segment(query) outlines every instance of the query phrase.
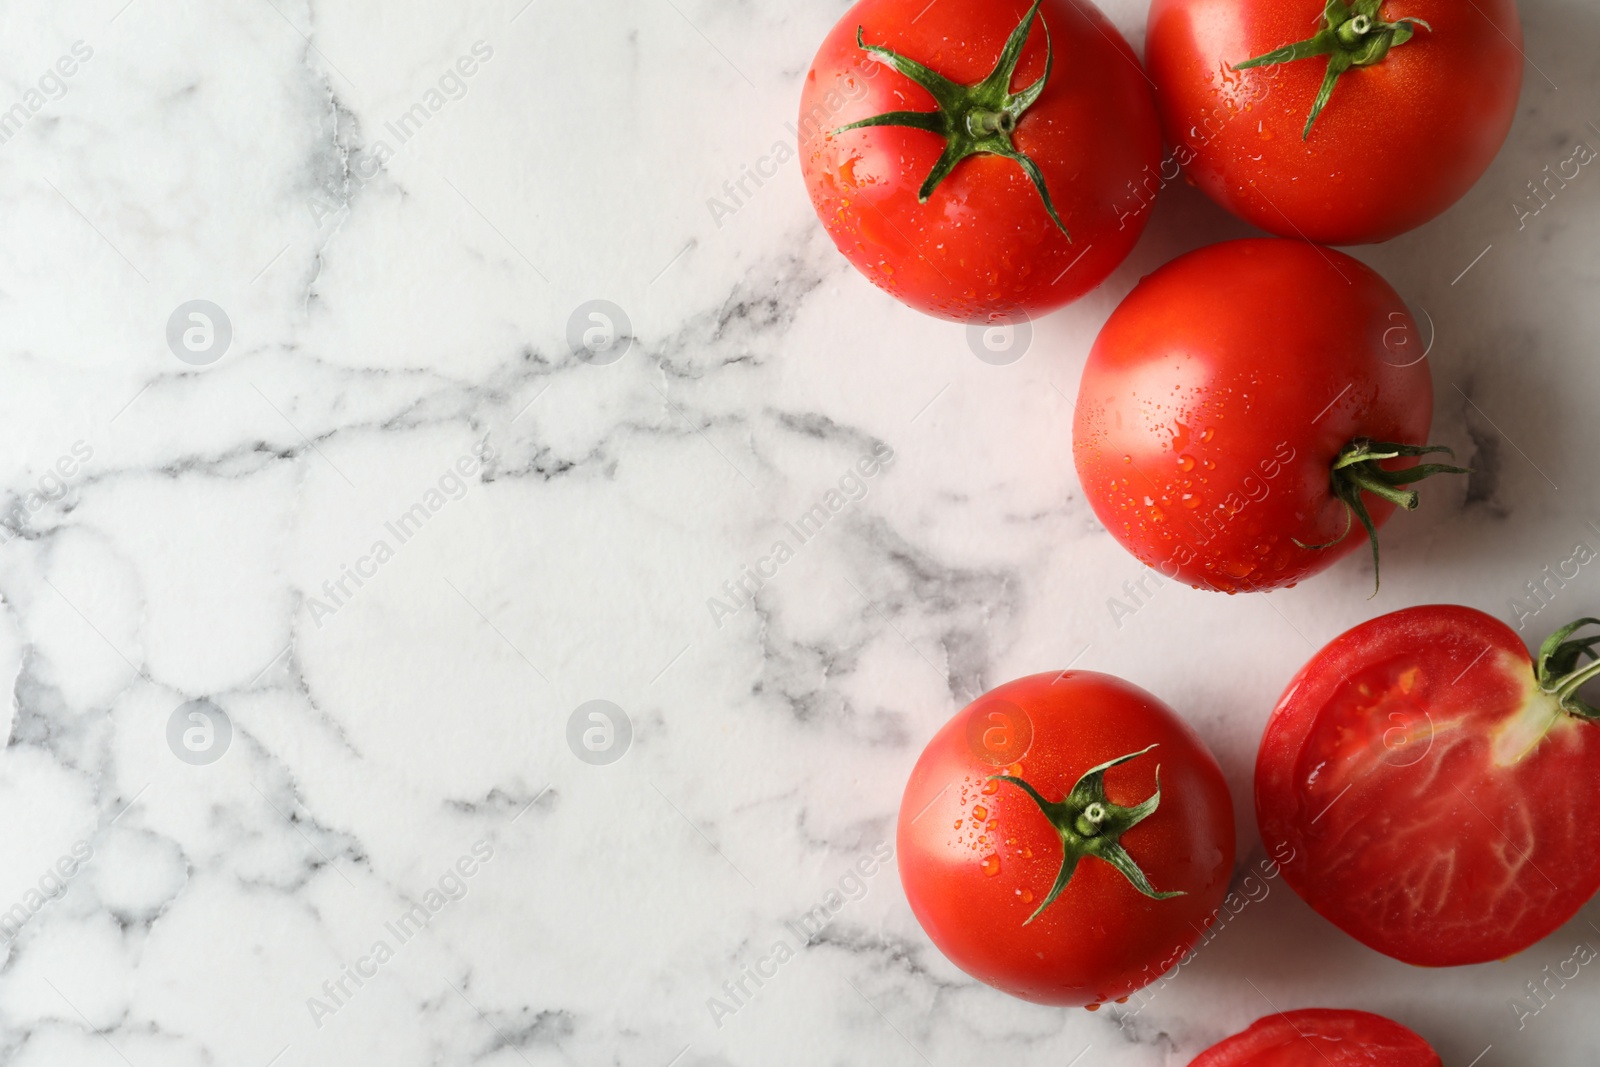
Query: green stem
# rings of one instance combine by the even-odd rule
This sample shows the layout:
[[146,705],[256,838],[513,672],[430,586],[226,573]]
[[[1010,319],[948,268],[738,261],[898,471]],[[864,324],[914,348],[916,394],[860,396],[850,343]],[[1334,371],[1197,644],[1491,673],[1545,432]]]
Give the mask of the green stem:
[[1400,489],[1372,475],[1369,470],[1361,468],[1349,468],[1344,476],[1360,490],[1372,493],[1399,507],[1412,511],[1418,506],[1419,496],[1415,491]]
[[1582,686],[1600,675],[1600,662],[1595,662],[1565,679],[1554,693],[1565,706]]
[[1022,779],[1006,775],[990,776],[994,780],[1007,782],[1023,790],[1032,799],[1052,825],[1062,843],[1063,859],[1052,888],[1023,925],[1030,923],[1061,895],[1082,859],[1091,855],[1114,866],[1140,893],[1157,901],[1183,895],[1183,891],[1157,892],[1144,873],[1119,842],[1122,835],[1158,809],[1161,796],[1158,765],[1156,772],[1156,793],[1132,808],[1112,803],[1105,794],[1103,780],[1106,770],[1148,753],[1155,745],[1097,765],[1081,776],[1061,802],[1047,801],[1034,786]]
[[1420,18],[1401,18],[1392,22],[1386,21],[1379,15],[1383,0],[1327,0],[1322,17],[1322,25],[1312,37],[1284,46],[1234,65],[1235,71],[1270,65],[1293,62],[1317,56],[1327,56],[1326,74],[1312,105],[1303,132],[1303,139],[1308,139],[1312,126],[1330,99],[1338,79],[1352,67],[1365,67],[1381,62],[1391,49],[1409,42],[1418,26],[1431,31],[1431,25]]
[[[1375,576],[1374,596],[1379,588],[1379,546],[1376,528],[1363,498],[1363,493],[1369,493],[1408,511],[1417,509],[1420,495],[1405,487],[1428,477],[1440,474],[1468,474],[1470,469],[1442,464],[1424,463],[1398,470],[1388,470],[1381,465],[1383,461],[1401,457],[1413,457],[1436,453],[1452,454],[1452,450],[1443,446],[1416,446],[1358,438],[1349,443],[1337,456],[1330,469],[1330,490],[1347,508],[1347,516],[1359,521],[1367,534],[1372,548]],[[1342,542],[1354,525],[1348,521],[1345,531],[1332,541],[1320,544],[1308,544],[1295,540],[1295,545],[1310,550],[1322,550]]]
[[967,115],[967,127],[974,137],[986,137],[998,133],[1009,134],[1015,130],[1016,119],[1010,112],[998,111],[974,110]]
[[1355,46],[1362,42],[1373,27],[1373,20],[1365,15],[1358,15],[1340,24],[1335,31],[1340,42],[1348,46]]
[[[1573,633],[1588,626],[1600,627],[1600,619],[1586,617],[1575,621],[1551,634],[1541,647],[1535,670],[1536,678],[1541,691],[1554,698],[1562,709],[1575,717],[1591,722],[1600,721],[1600,710],[1577,697],[1577,693],[1584,685],[1600,676],[1600,655],[1595,652],[1595,645],[1600,643],[1600,635],[1573,639]],[[1594,661],[1582,666],[1578,665],[1585,656]]]
[[933,112],[893,111],[850,123],[830,131],[833,137],[850,130],[880,126],[897,126],[924,130],[945,138],[945,147],[918,191],[919,202],[926,203],[935,189],[967,157],[982,154],[997,155],[1017,162],[1034,186],[1050,219],[1070,242],[1071,236],[1055,208],[1046,181],[1035,160],[1016,148],[1011,138],[1022,117],[1041,95],[1054,67],[1048,26],[1041,22],[1045,34],[1046,66],[1040,78],[1015,94],[1009,88],[1042,0],[1036,0],[1008,38],[992,72],[976,84],[959,85],[915,60],[881,46],[865,44],[863,27],[858,27],[858,45],[866,53],[928,91],[937,104]]

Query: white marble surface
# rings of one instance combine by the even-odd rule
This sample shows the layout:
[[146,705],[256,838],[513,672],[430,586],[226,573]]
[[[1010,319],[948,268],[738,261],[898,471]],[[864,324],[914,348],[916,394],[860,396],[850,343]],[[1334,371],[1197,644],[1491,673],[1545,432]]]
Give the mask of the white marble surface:
[[[1139,568],[1096,524],[1071,470],[1069,399],[1093,332],[1138,276],[1183,250],[1246,231],[1185,187],[1165,194],[1134,257],[1088,300],[1037,323],[1029,354],[1005,368],[974,359],[962,329],[903,309],[854,274],[815,224],[792,158],[726,218],[707,203],[788,140],[801,76],[843,6],[680,0],[445,2],[73,0],[3,9],[1,105],[40,93],[1,150],[0,665],[14,693],[0,772],[0,996],[0,1062],[19,1065],[513,1065],[1174,1064],[1275,1006],[1349,1005],[1389,1012],[1432,1038],[1451,1067],[1589,1062],[1600,979],[1587,969],[1520,1030],[1510,1002],[1582,940],[1600,944],[1600,905],[1517,959],[1453,972],[1418,972],[1363,949],[1275,883],[1134,1016],[1030,1007],[970,981],[935,953],[908,912],[891,862],[806,947],[789,926],[891,832],[902,783],[924,740],[971,695],[1014,676],[1074,664],[1128,676],[1186,712],[1220,756],[1238,800],[1242,869],[1260,857],[1248,786],[1256,736],[1278,689],[1316,644],[1378,611],[1447,598],[1510,617],[1522,585],[1596,534],[1600,173],[1585,172],[1518,229],[1524,186],[1583,142],[1600,148],[1600,10],[1582,0],[1525,3],[1529,66],[1519,118],[1504,152],[1471,195],[1435,223],[1380,248],[1359,250],[1436,324],[1437,436],[1480,469],[1469,485],[1429,484],[1421,511],[1389,527],[1381,596],[1359,554],[1296,590],[1241,599],[1167,586],[1117,628],[1107,604]],[[745,607],[714,624],[706,602],[877,446],[894,457]],[[625,308],[635,340],[610,366],[575,360],[564,338],[573,309],[598,297]],[[167,318],[193,298],[225,308],[234,336],[220,360],[190,367],[167,348]],[[568,749],[568,715],[595,698],[626,710],[633,742],[619,762],[591,767]],[[214,763],[180,761],[167,741],[174,709],[207,698],[228,717],[232,739]],[[736,1012],[715,1018],[707,1003],[784,939],[797,951]],[[1600,605],[1593,568],[1527,625],[1530,638]],[[445,78],[438,109],[404,139],[389,127]],[[1119,0],[1107,12],[1140,46],[1143,6]],[[419,501],[429,516],[403,543],[385,528]],[[78,41],[93,54],[58,82],[49,74]],[[394,924],[417,901],[430,920],[402,940]],[[372,575],[331,599],[347,565]],[[482,41],[472,77],[445,76]]]

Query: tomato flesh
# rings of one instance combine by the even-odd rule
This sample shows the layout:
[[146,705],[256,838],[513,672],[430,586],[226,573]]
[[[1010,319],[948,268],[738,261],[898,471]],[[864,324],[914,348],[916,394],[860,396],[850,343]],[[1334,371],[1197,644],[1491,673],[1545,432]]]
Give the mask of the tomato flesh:
[[[995,688],[956,715],[931,739],[910,776],[901,805],[897,832],[899,869],[909,905],[934,944],[963,971],[1014,996],[1044,1004],[1091,1005],[1125,996],[1159,977],[1187,953],[1213,919],[1231,878],[1234,853],[1232,806],[1220,769],[1203,743],[1171,709],[1141,689],[1108,675],[1073,671],[1030,676]],[[1052,801],[1060,801],[1085,770],[1153,744],[1153,751],[1105,773],[1106,796],[1115,804],[1135,805],[1155,793],[1159,768],[1160,806],[1120,839],[1156,890],[1185,893],[1162,901],[1143,895],[1113,866],[1093,856],[1080,861],[1062,894],[1031,921],[1062,868],[1063,843],[1036,803],[1012,784],[991,779],[1005,773],[1026,780]]]
[[1269,719],[1256,765],[1257,810],[1264,841],[1293,851],[1283,870],[1287,882],[1320,913],[1367,945],[1409,963],[1437,966],[1484,962],[1516,953],[1558,928],[1600,888],[1600,827],[1588,814],[1600,800],[1600,728],[1569,715],[1538,689],[1529,655],[1515,632],[1490,616],[1462,607],[1427,606],[1385,615],[1345,633],[1316,655],[1290,686]]
[[1190,1067],[1441,1067],[1441,1058],[1418,1034],[1382,1016],[1353,1010],[1303,1009],[1266,1016],[1244,1031],[1220,1042],[1192,1061]]

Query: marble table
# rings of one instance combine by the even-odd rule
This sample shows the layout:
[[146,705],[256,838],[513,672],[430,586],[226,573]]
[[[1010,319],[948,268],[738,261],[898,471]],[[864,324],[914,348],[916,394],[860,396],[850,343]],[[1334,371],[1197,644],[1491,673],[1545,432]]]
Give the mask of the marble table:
[[[1232,598],[1167,584],[1129,603],[1140,568],[1094,521],[1069,460],[1070,398],[1095,330],[1140,276],[1189,248],[1249,232],[1181,183],[1161,195],[1143,243],[1098,292],[1036,324],[1024,357],[1004,365],[976,358],[964,329],[908,311],[857,277],[817,226],[786,146],[811,50],[846,6],[656,0],[442,2],[69,0],[5,11],[0,174],[4,391],[0,391],[0,670],[13,694],[0,780],[0,1061],[20,1067],[407,1065],[1175,1065],[1274,1007],[1337,1005],[1385,1011],[1428,1036],[1451,1067],[1591,1063],[1600,980],[1587,966],[1537,1002],[1527,992],[1600,938],[1600,905],[1513,960],[1440,972],[1418,971],[1365,950],[1272,881],[1181,971],[1137,1004],[1090,1013],[1025,1005],[973,982],[936,953],[905,906],[890,848],[901,786],[925,739],[972,694],[1022,674],[1074,665],[1123,675],[1179,707],[1218,754],[1239,804],[1240,877],[1263,858],[1249,803],[1254,745],[1272,700],[1311,649],[1371,614],[1425,601],[1461,601],[1524,624],[1529,639],[1600,606],[1600,568],[1585,567],[1533,615],[1526,585],[1600,539],[1596,420],[1600,175],[1586,168],[1534,213],[1529,184],[1600,138],[1600,9],[1582,0],[1528,0],[1526,87],[1510,141],[1475,190],[1439,220],[1381,247],[1356,249],[1432,321],[1436,435],[1478,472],[1458,485],[1430,484],[1420,511],[1389,527],[1381,594],[1361,554],[1290,591]],[[762,562],[790,523],[834,492],[844,500],[780,565]],[[1117,0],[1106,11],[1139,48],[1143,6]]]

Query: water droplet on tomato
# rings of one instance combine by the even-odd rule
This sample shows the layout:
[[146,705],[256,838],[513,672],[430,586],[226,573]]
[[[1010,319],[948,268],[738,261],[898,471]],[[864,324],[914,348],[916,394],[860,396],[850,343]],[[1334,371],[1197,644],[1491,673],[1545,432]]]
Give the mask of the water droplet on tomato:
[[994,876],[998,874],[1000,870],[1000,858],[997,854],[991,853],[983,858],[982,863],[982,869],[985,874],[989,876]]
[[991,778],[984,782],[981,792],[984,794],[991,795],[997,792],[999,788],[999,780]]
[[1180,470],[1186,472],[1193,470],[1195,463],[1194,459],[1191,455],[1183,454],[1178,457],[1177,463]]
[[1034,899],[1034,894],[1029,889],[1020,889],[1018,894],[1022,902],[1025,904],[1031,903]]
[[987,819],[988,813],[984,806],[980,805],[975,807],[972,814],[975,820],[982,821]]

